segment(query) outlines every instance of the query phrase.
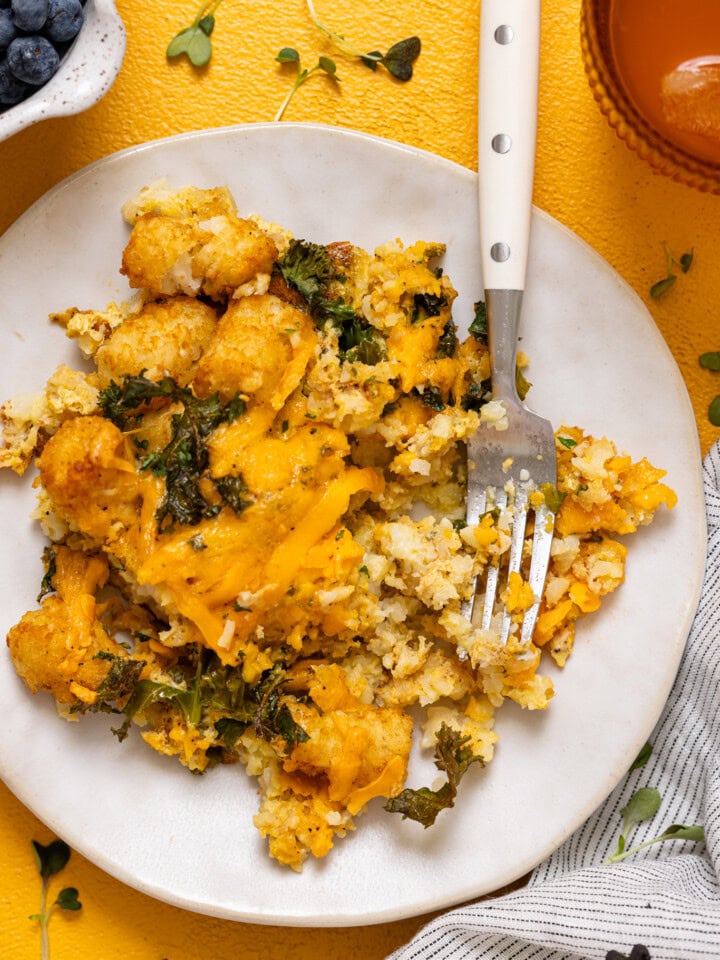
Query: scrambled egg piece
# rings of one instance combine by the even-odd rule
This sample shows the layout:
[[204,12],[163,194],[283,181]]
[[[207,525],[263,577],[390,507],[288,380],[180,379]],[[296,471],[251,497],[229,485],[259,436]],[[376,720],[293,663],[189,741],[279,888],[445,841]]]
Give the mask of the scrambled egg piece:
[[[524,569],[511,576],[501,599],[515,621],[507,644],[500,643],[496,617],[488,630],[469,622],[460,611],[478,576],[508,556],[510,520],[506,511],[488,511],[473,527],[464,524],[465,440],[483,420],[502,428],[504,410],[491,400],[488,350],[481,334],[459,342],[451,311],[456,291],[437,265],[441,244],[388,242],[371,254],[345,241],[321,247],[254,216],[241,219],[227,188],[172,190],[162,182],[146,188],[122,208],[131,230],[121,267],[138,294],[126,304],[53,314],[96,369],[89,375],[59,367],[39,397],[9,400],[0,410],[4,432],[0,465],[21,473],[36,459],[39,520],[50,541],[39,607],[26,613],[7,635],[10,656],[31,691],[49,691],[67,718],[103,708],[122,712],[121,739],[136,724],[148,745],[200,774],[218,762],[240,763],[259,784],[261,798],[254,822],[272,857],[298,871],[308,856],[324,857],[371,801],[384,798],[387,809],[429,825],[428,797],[448,807],[470,762],[490,763],[496,741],[494,713],[508,699],[531,711],[548,707],[553,685],[540,671],[544,650],[561,666],[571,652],[576,622],[623,582],[627,547],[619,538],[635,531],[676,499],[657,468],[618,452],[612,442],[566,426],[557,431],[559,512],[549,572],[534,637],[522,642],[516,625],[534,600]],[[422,740],[449,779],[441,790],[405,786],[416,708],[422,710]]]

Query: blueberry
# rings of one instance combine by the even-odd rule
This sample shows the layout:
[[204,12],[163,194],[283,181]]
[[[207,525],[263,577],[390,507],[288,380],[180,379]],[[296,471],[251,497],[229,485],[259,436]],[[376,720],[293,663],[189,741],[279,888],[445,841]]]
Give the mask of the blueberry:
[[17,35],[17,31],[12,18],[12,12],[8,9],[0,8],[0,51],[6,50],[9,45]]
[[33,89],[31,86],[17,79],[10,71],[6,60],[0,61],[0,105],[9,106],[17,103],[24,99]]
[[17,79],[35,86],[40,86],[47,82],[57,70],[59,63],[59,55],[51,43],[43,37],[19,37],[12,41],[7,52],[7,60],[10,70]]
[[49,0],[47,21],[43,32],[52,42],[67,42],[76,36],[83,24],[84,18],[83,8],[79,0]]
[[12,0],[11,5],[14,17],[15,24],[20,30],[32,32],[40,30],[46,21],[48,13],[48,0]]

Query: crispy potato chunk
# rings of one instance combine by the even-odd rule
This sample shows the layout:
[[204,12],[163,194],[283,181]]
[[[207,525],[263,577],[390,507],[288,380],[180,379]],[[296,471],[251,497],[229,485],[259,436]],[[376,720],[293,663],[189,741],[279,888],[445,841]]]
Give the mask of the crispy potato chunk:
[[216,313],[211,307],[197,299],[181,296],[174,299],[147,303],[140,313],[128,317],[97,350],[95,357],[101,387],[107,386],[111,380],[120,381],[124,375],[135,375],[143,368],[148,379],[157,380],[168,375],[181,385],[186,385],[192,377],[198,361],[216,327]]
[[132,462],[124,456],[125,439],[119,429],[109,421],[97,416],[86,416],[67,421],[47,443],[38,462],[41,482],[52,501],[56,513],[74,529],[96,538],[114,539],[115,533],[114,526],[119,522],[129,527],[136,522],[137,510],[134,500],[137,476]]
[[66,547],[58,547],[55,551],[56,570],[53,580],[57,593],[45,598],[40,609],[28,612],[8,633],[7,642],[16,670],[34,694],[39,690],[49,691],[60,704],[93,703],[98,689],[110,670],[110,659],[97,654],[107,654],[124,659],[128,656],[125,650],[109,637],[98,617],[94,592],[106,582],[108,575],[108,563],[103,557],[86,555]]
[[219,322],[216,332],[199,363],[194,380],[195,391],[200,396],[209,396],[217,391],[226,402],[238,391],[252,396],[261,403],[267,403],[277,412],[291,393],[299,384],[317,345],[317,337],[310,318],[300,310],[270,294],[264,294],[233,301]]
[[221,215],[202,222],[192,217],[176,217],[147,214],[137,220],[123,255],[121,272],[127,276],[132,287],[145,289],[153,296],[166,296],[182,293],[193,296],[200,292],[215,298],[229,297],[236,288],[262,274],[269,276],[278,251],[273,241],[250,221]]

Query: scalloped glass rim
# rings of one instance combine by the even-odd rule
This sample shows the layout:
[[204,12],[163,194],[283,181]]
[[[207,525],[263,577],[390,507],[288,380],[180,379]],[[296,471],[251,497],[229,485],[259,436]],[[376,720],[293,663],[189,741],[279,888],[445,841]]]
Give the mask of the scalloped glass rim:
[[609,53],[609,42],[604,31],[603,13],[608,4],[602,0],[583,0],[580,24],[582,55],[591,91],[608,123],[622,141],[661,174],[702,191],[720,194],[720,166],[701,161],[670,143],[653,130],[629,101],[615,72]]
[[62,61],[59,69],[48,83],[27,99],[0,114],[0,141],[4,141],[26,127],[45,119],[78,113],[92,106],[106,94],[116,79],[124,57],[126,37],[124,25],[112,0],[87,0],[85,7],[85,22],[75,41]]

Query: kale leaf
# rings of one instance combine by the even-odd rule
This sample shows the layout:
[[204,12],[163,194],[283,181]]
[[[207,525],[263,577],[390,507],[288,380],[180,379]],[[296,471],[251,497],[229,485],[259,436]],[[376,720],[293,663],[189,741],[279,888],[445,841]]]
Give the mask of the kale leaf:
[[450,358],[454,356],[458,343],[457,332],[457,328],[455,324],[452,320],[448,320],[439,339],[437,354],[437,359],[446,358]]
[[447,780],[437,791],[424,787],[417,789],[407,788],[386,803],[384,809],[388,811],[401,813],[403,819],[413,819],[427,828],[433,825],[439,812],[454,805],[459,783],[471,764],[478,761],[484,767],[484,762],[481,757],[473,753],[468,744],[471,739],[443,722],[436,736],[435,765],[447,774]]
[[474,318],[469,328],[469,333],[479,342],[484,345],[488,345],[488,329],[486,307],[484,301],[478,301],[474,306]]
[[164,398],[178,400],[190,394],[190,391],[180,388],[172,378],[166,377],[156,382],[145,378],[143,369],[137,376],[125,375],[120,385],[114,379],[107,387],[100,391],[98,402],[104,416],[121,429],[125,429],[132,416],[128,415],[140,407],[147,406],[154,398]]

